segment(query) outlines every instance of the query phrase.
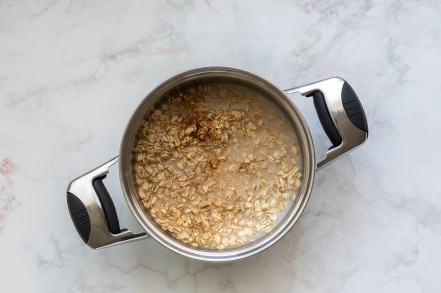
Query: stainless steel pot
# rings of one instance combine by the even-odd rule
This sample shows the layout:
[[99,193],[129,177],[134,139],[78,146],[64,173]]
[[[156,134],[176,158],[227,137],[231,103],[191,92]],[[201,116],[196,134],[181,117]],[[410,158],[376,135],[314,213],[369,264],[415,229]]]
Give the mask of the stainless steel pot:
[[[69,185],[67,191],[67,201],[70,214],[77,231],[86,244],[93,248],[100,248],[135,240],[151,237],[166,247],[182,255],[199,260],[215,262],[233,261],[253,255],[271,246],[287,233],[297,221],[305,207],[310,195],[316,170],[326,165],[336,158],[362,144],[368,138],[368,127],[363,109],[357,96],[349,84],[343,79],[335,77],[303,86],[282,91],[263,78],[245,71],[232,68],[210,67],[188,71],[171,78],[157,87],[143,100],[134,113],[128,124],[122,139],[119,156],[74,180]],[[303,179],[295,201],[286,215],[273,230],[257,240],[246,245],[226,250],[211,250],[187,246],[165,233],[148,218],[135,197],[136,192],[133,170],[132,148],[136,140],[137,132],[149,108],[166,94],[175,89],[184,85],[212,82],[233,82],[254,89],[269,99],[281,109],[290,120],[299,141],[303,171]],[[307,124],[299,111],[286,95],[296,92],[312,98],[321,123],[332,144],[324,159],[316,164],[314,147]],[[120,179],[128,207],[145,232],[136,234],[120,227],[114,205],[103,183],[103,179],[109,171],[110,166],[119,161]]]

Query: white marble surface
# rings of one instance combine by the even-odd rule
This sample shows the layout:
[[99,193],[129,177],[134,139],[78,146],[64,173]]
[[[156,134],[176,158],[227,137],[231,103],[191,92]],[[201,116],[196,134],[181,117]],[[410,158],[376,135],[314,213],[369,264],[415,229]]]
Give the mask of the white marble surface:
[[[387,0],[344,1],[340,0],[220,1],[173,0],[165,1],[0,0],[0,292],[358,292],[441,292],[441,196],[438,149],[441,144],[441,84],[440,80],[441,52],[441,1],[421,1]],[[165,249],[151,239],[97,251],[87,248],[76,233],[67,211],[65,193],[68,181],[117,155],[125,124],[142,98],[159,83],[184,70],[209,65],[234,66],[259,74],[282,88],[295,86],[336,75],[346,78],[358,92],[368,116],[371,136],[365,145],[318,173],[311,198],[299,222],[280,242],[261,254],[236,263],[216,265],[189,260]],[[328,143],[315,116],[311,101],[299,96],[291,96],[308,120],[320,153]],[[121,197],[117,174],[107,180],[124,226],[140,231]]]

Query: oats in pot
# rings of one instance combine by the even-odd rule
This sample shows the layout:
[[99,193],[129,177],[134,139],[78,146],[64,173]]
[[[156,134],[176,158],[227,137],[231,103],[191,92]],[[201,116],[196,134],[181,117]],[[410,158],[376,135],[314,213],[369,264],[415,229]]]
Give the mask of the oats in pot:
[[299,157],[299,149],[294,131],[283,114],[272,103],[253,91],[237,85],[218,84],[214,82],[184,89],[178,94],[169,95],[147,115],[141,127],[137,143],[134,149],[136,179],[138,186],[138,200],[144,207],[147,214],[165,231],[184,243],[192,246],[221,250],[246,244],[271,231],[285,213],[294,200],[301,182],[301,167]]

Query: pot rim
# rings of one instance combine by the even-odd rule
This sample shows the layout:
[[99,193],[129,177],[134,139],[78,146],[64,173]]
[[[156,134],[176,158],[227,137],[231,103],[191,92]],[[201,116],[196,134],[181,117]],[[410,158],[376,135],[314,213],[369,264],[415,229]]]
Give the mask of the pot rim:
[[[134,112],[127,125],[120,145],[119,170],[123,193],[130,210],[137,221],[148,234],[162,245],[175,252],[193,259],[214,262],[225,262],[242,259],[260,252],[270,247],[284,236],[290,230],[300,217],[309,199],[315,175],[315,153],[312,138],[306,122],[299,110],[289,99],[283,91],[265,79],[255,74],[240,69],[229,67],[202,67],[183,72],[165,81],[155,88],[143,99]],[[165,94],[177,86],[189,82],[193,82],[205,78],[222,78],[236,81],[246,86],[250,86],[264,93],[277,103],[291,121],[298,137],[298,142],[301,148],[303,169],[302,178],[302,183],[297,194],[297,198],[292,207],[278,225],[266,235],[244,246],[222,251],[209,250],[191,247],[173,239],[152,223],[148,218],[136,198],[135,184],[131,184],[132,168],[132,157],[131,152],[140,122],[144,119],[147,109]]]

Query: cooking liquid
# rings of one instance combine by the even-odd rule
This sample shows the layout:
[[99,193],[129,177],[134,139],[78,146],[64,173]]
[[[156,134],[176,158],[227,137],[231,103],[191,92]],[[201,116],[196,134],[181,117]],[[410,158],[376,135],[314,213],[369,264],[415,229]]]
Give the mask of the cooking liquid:
[[285,115],[272,101],[251,89],[235,83],[211,83],[185,88],[166,97],[147,114],[134,149],[136,164],[135,169],[140,201],[149,217],[166,233],[188,245],[201,248],[223,250],[248,244],[272,231],[284,217],[294,201],[301,182],[302,165],[298,142],[294,129]]

